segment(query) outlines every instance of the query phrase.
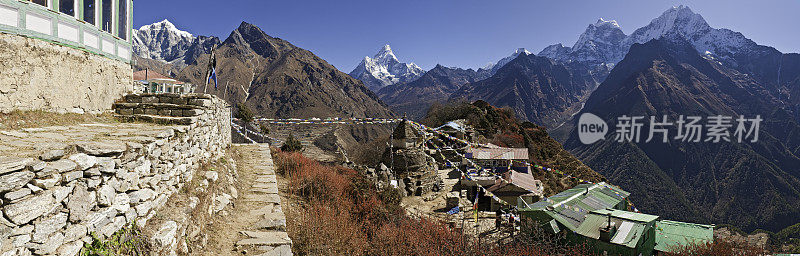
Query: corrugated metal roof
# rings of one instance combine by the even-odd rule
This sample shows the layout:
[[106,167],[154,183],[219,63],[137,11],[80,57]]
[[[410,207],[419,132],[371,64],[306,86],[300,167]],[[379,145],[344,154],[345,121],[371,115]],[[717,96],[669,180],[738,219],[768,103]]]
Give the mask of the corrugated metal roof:
[[648,223],[657,220],[659,217],[655,215],[652,215],[640,213],[625,211],[613,209],[602,209],[591,212],[594,214],[602,215],[606,215],[611,214],[613,218],[615,218],[634,221]]
[[528,160],[528,148],[471,148],[467,150],[467,158],[486,160]]
[[489,188],[488,189],[490,192],[503,191],[509,190],[508,185],[513,185],[520,189],[515,190],[524,190],[537,195],[541,195],[543,191],[543,187],[542,182],[536,179],[529,173],[523,173],[512,170],[504,173],[504,180],[498,180],[496,184]]
[[666,220],[656,222],[656,241],[655,250],[666,252],[675,247],[688,245],[694,243],[700,243],[713,242],[713,232],[714,226],[710,225],[697,224]]
[[[611,217],[611,223],[617,230],[610,242],[632,248],[635,248],[639,241],[643,236],[644,232],[648,225],[648,222],[640,222]],[[594,212],[585,216],[587,217],[576,230],[575,232],[586,237],[594,239],[600,239],[600,229],[608,224],[608,216],[601,215]]]
[[593,211],[614,207],[624,200],[624,199],[612,192],[606,183],[603,182],[595,184],[581,184],[558,194],[532,204],[528,210],[536,210],[543,211],[564,225],[571,230],[576,231],[588,217],[586,215]]

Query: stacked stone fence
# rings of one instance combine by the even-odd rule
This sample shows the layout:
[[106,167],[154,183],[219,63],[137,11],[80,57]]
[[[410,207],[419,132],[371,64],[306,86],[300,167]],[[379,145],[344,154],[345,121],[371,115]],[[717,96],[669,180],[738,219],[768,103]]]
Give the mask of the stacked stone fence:
[[[201,163],[221,156],[231,143],[230,122],[230,108],[222,100],[206,95],[183,96],[167,95],[159,98],[158,106],[169,110],[169,116],[139,114],[156,119],[163,118],[187,118],[192,121],[185,125],[165,126],[160,132],[138,142],[103,142],[91,141],[74,143],[63,149],[48,150],[35,157],[28,158],[0,156],[0,196],[2,200],[0,220],[0,255],[76,255],[85,244],[92,241],[91,232],[101,237],[106,237],[121,229],[125,224],[135,222],[142,226],[156,214],[156,210],[165,204],[170,195],[180,190],[186,182],[191,180]],[[118,104],[116,113],[135,115],[139,108],[148,111],[154,102],[133,102],[137,104]],[[151,101],[150,96],[140,95],[129,95],[126,100]],[[161,104],[161,99],[169,99],[171,103]]]

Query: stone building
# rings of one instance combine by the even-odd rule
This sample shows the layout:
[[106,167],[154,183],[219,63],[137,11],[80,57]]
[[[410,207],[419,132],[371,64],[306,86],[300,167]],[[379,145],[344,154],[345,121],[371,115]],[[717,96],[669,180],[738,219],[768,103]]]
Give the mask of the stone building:
[[76,113],[109,111],[112,103],[133,88],[131,61],[132,49],[132,0],[0,0],[0,64],[0,101],[0,113],[15,110],[39,110]]
[[442,188],[443,183],[438,174],[439,167],[434,158],[429,155],[428,149],[425,145],[425,133],[416,128],[409,121],[404,121],[399,123],[392,134],[392,147],[388,148],[383,155],[382,159],[382,163],[390,168],[394,176],[399,180],[398,185],[404,195],[415,195],[419,196],[432,191],[437,191]]

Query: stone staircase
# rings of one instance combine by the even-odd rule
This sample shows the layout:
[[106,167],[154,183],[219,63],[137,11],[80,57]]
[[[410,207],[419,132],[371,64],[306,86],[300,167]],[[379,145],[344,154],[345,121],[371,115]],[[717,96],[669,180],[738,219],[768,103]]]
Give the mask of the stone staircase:
[[254,180],[250,188],[244,191],[239,203],[242,209],[248,209],[244,215],[252,219],[253,224],[247,228],[239,231],[239,238],[235,245],[239,251],[245,250],[257,252],[253,255],[269,256],[286,255],[292,255],[291,247],[292,242],[286,231],[286,220],[281,205],[281,199],[279,195],[276,176],[270,150],[268,144],[240,144],[235,146],[239,152],[249,152],[243,156],[244,168],[252,168]]
[[162,93],[147,93],[145,94],[134,94],[126,95],[121,101],[114,104],[113,108],[118,116],[125,119],[133,121],[141,121],[168,124],[191,125],[206,117],[209,111],[218,107],[227,108],[227,104],[223,101],[209,94],[198,94],[194,93],[186,94]]

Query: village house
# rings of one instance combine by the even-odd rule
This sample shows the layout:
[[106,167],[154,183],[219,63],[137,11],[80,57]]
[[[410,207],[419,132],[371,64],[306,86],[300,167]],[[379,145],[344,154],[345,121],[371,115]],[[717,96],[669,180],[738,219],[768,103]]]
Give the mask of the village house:
[[713,242],[713,225],[706,225],[663,220],[658,216],[628,211],[627,192],[611,185],[602,182],[595,184],[582,184],[532,204],[523,199],[517,200],[524,229],[532,233],[534,229],[544,232],[556,233],[565,232],[569,240],[576,243],[586,243],[597,251],[606,255],[655,255],[669,251],[678,247],[696,243]]
[[184,94],[194,92],[195,86],[191,84],[182,82],[159,73],[148,69],[138,71],[133,73],[133,79],[141,85],[141,92],[148,93],[173,93]]
[[493,173],[504,173],[512,169],[519,172],[526,173],[530,173],[530,167],[524,163],[529,159],[528,148],[515,148],[496,147],[492,148],[471,148],[467,149],[465,162],[468,159],[484,169],[480,171],[489,171]]

